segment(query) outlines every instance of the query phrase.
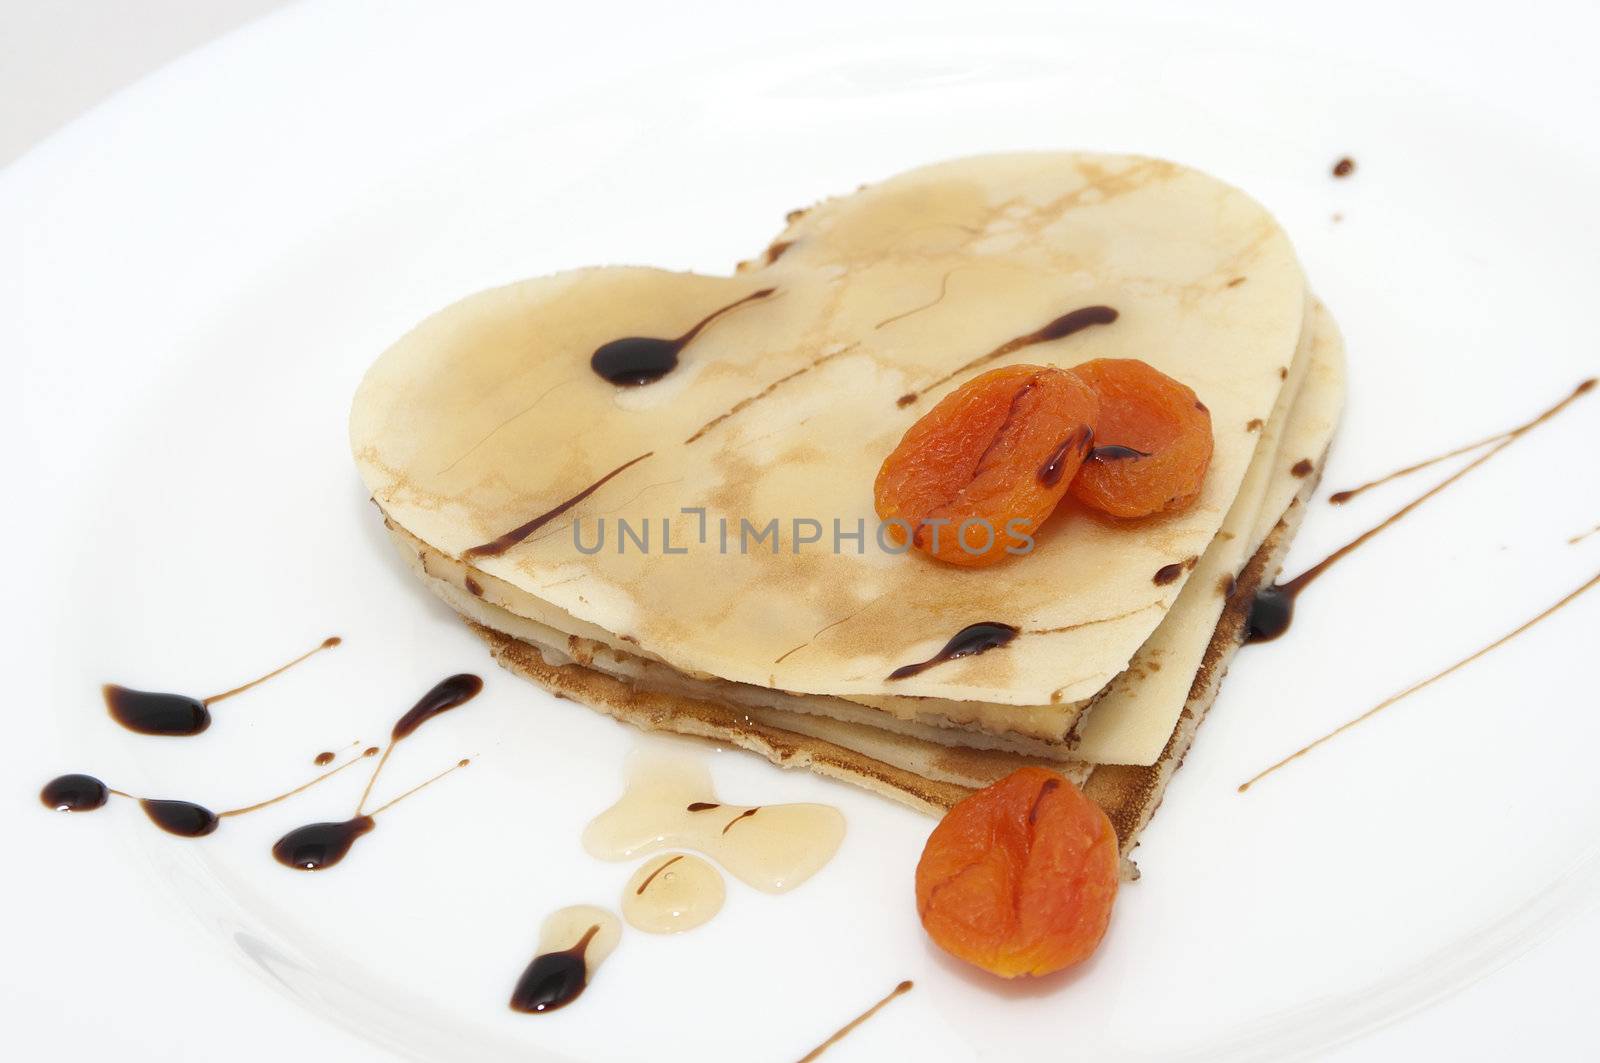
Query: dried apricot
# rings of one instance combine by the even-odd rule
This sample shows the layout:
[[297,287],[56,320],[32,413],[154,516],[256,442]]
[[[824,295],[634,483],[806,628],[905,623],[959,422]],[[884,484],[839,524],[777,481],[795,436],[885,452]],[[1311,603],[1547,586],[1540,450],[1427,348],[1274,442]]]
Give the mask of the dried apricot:
[[1070,487],[1073,497],[1085,505],[1118,518],[1136,518],[1183,509],[1197,498],[1212,456],[1213,444],[1210,413],[1191,388],[1136,359],[1099,359],[1074,367],[1073,371],[1094,391],[1100,402],[1100,418],[1096,428],[1097,454],[1087,461]]
[[1091,448],[1099,405],[1093,392],[1070,371],[1034,365],[1015,365],[983,373],[942,400],[910,428],[880,468],[874,488],[876,510],[896,544],[907,542],[941,561],[978,567],[1003,560],[1008,552],[1026,552],[1026,539],[1054,511]]
[[930,937],[950,954],[1002,977],[1048,974],[1084,960],[1096,949],[1107,927],[1118,887],[1119,856],[1116,835],[1104,812],[1061,775],[1040,767],[1025,767],[956,804],[930,835],[916,871],[915,888],[919,916]]

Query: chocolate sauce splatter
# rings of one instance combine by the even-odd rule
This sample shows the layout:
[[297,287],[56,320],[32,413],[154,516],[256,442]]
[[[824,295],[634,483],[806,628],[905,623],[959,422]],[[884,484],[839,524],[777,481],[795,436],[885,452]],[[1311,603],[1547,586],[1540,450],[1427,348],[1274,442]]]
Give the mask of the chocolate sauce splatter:
[[143,691],[112,684],[103,685],[102,691],[108,712],[114,720],[127,729],[141,734],[163,736],[194,736],[206,731],[212,722],[211,705],[244,692],[279,675],[323,650],[334,648],[341,644],[342,638],[334,636],[326,639],[316,647],[273,670],[249,682],[203,699],[177,694]]
[[995,622],[980,622],[965,627],[949,640],[941,650],[929,659],[899,667],[888,676],[888,680],[897,680],[917,675],[936,665],[958,658],[977,655],[1008,644],[1019,634],[1019,629],[1011,625]]
[[[432,719],[469,701],[482,691],[483,683],[479,676],[463,673],[450,676],[434,685],[393,725],[389,742],[385,745],[351,817],[345,820],[313,823],[290,831],[279,839],[272,848],[273,856],[280,864],[298,870],[315,871],[334,866],[343,860],[357,840],[373,830],[375,816],[471,762],[465,759],[424,781],[369,813],[364,811],[373,789],[396,745]],[[378,752],[377,747],[370,747],[361,755],[370,756]]]
[[1548,421],[1575,400],[1593,389],[1597,379],[1591,378],[1582,382],[1562,400],[1529,421],[1508,431],[1396,472],[1357,488],[1335,494],[1332,500],[1345,501],[1370,487],[1435,463],[1445,458],[1483,447],[1489,448],[1460,469],[1310,567],[1293,579],[1259,589],[1250,610],[1246,642],[1266,642],[1281,636],[1291,624],[1298,594],[1340,560],[1502,451],[1535,427]]
[[723,315],[744,304],[771,296],[777,289],[767,288],[752,293],[709,314],[678,338],[627,337],[609,342],[597,348],[591,357],[591,369],[609,383],[619,386],[640,386],[656,382],[677,367],[680,353],[703,329]]
[[198,803],[177,799],[139,798],[120,790],[111,788],[98,779],[84,774],[63,775],[47,783],[40,793],[41,801],[48,807],[63,811],[80,812],[93,811],[105,805],[111,795],[135,800],[152,823],[167,833],[190,838],[204,837],[214,832],[223,819],[241,816],[278,803],[307,790],[339,773],[363,758],[378,752],[373,748],[343,764],[322,773],[305,783],[254,804],[217,813]]
[[1349,157],[1342,157],[1332,166],[1332,175],[1337,178],[1343,178],[1349,176],[1355,171],[1356,167],[1355,161]]

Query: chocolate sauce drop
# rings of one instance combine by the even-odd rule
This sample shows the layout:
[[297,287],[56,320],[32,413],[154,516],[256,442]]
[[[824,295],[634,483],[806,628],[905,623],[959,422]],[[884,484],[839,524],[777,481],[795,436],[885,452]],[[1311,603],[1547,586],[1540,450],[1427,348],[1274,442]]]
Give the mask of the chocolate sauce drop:
[[71,812],[86,812],[98,809],[106,804],[111,791],[100,779],[81,773],[68,773],[48,781],[40,791],[41,802],[52,810]]
[[1341,157],[1334,165],[1332,169],[1332,175],[1337,178],[1343,178],[1349,176],[1355,171],[1356,165],[1353,159],[1346,157]]
[[463,673],[450,676],[436,684],[407,712],[392,726],[391,741],[398,741],[412,734],[423,724],[444,712],[462,705],[482,691],[483,680],[477,675]]
[[1126,446],[1112,444],[1094,447],[1089,454],[1089,460],[1100,461],[1106,461],[1136,459],[1149,457],[1150,453],[1137,450]]
[[687,332],[675,339],[647,337],[627,337],[611,341],[597,348],[591,357],[591,367],[595,373],[613,385],[630,387],[651,384],[676,369],[681,351],[709,324],[724,314],[748,302],[770,296],[777,289],[767,288],[750,294],[707,315]]
[[164,831],[178,836],[194,838],[206,836],[214,832],[219,824],[219,816],[201,805],[187,801],[171,799],[140,799],[139,804],[151,822]]
[[1281,636],[1291,626],[1296,599],[1300,588],[1288,585],[1271,585],[1258,590],[1252,601],[1247,623],[1247,642],[1254,643],[1271,641]]
[[692,812],[700,812],[715,809],[721,807],[720,803],[697,801],[691,803],[686,806],[687,811]]
[[277,676],[321,651],[337,647],[343,642],[339,636],[331,636],[309,651],[267,673],[239,686],[204,699],[197,699],[186,695],[135,690],[115,684],[105,684],[102,690],[109,714],[122,726],[137,733],[164,736],[195,736],[208,729],[213,718],[208,706],[246,691]]
[[1019,629],[1011,625],[995,622],[980,622],[965,627],[949,640],[941,650],[929,659],[897,668],[888,676],[888,680],[896,680],[916,675],[938,664],[958,658],[977,655],[1008,644],[1019,634]]
[[1067,457],[1075,451],[1088,451],[1088,456],[1092,456],[1093,430],[1085,425],[1066,439],[1054,450],[1037,472],[1037,477],[1042,486],[1053,487],[1059,484],[1064,472]]
[[289,831],[272,846],[273,857],[286,867],[308,871],[315,871],[336,865],[347,855],[356,840],[373,830],[376,822],[371,816],[359,815],[347,821],[314,823]]
[[1178,562],[1165,565],[1158,569],[1152,578],[1153,582],[1157,585],[1167,585],[1177,580],[1184,570],[1184,563]]
[[544,953],[535,957],[518,980],[510,1001],[510,1007],[517,1012],[542,1014],[566,1006],[581,994],[587,984],[587,965],[585,953],[591,941],[601,928],[594,924],[586,931],[578,942],[569,949]]
[[211,714],[204,701],[184,695],[142,691],[107,683],[102,690],[109,714],[124,727],[139,734],[169,736],[193,736],[204,732],[211,724]]
[[316,766],[325,766],[330,763],[335,759],[335,754],[331,751],[325,751],[316,755],[313,762]]

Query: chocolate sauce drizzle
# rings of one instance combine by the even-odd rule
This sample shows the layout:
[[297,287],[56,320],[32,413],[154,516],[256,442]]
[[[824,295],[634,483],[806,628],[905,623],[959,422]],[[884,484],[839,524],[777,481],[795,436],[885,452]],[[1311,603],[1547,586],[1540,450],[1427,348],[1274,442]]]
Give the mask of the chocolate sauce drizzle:
[[1094,447],[1089,453],[1088,460],[1101,461],[1135,460],[1150,457],[1150,453],[1121,445],[1112,444]]
[[1310,567],[1293,579],[1257,590],[1249,613],[1247,642],[1266,642],[1281,636],[1291,625],[1298,594],[1341,559],[1492,458],[1535,427],[1548,421],[1574,401],[1594,388],[1597,379],[1591,378],[1582,382],[1560,401],[1530,420],[1509,430],[1404,468],[1353,489],[1336,493],[1329,500],[1339,504],[1370,488],[1435,464],[1448,458],[1485,447],[1489,448],[1460,469]]
[[936,665],[958,658],[977,655],[1008,644],[1020,633],[1018,627],[998,622],[980,622],[965,627],[950,639],[940,651],[926,660],[902,666],[889,673],[888,680],[897,680],[917,675]]
[[1597,378],[1590,378],[1583,381],[1557,403],[1543,411],[1535,417],[1512,428],[1458,447],[1391,472],[1353,488],[1339,491],[1330,495],[1328,501],[1335,505],[1343,504],[1369,490],[1433,466],[1449,459],[1490,445],[1504,442],[1524,434],[1558,414],[1574,401],[1594,388]]
[[[365,811],[366,803],[396,744],[408,737],[428,721],[471,700],[483,689],[481,677],[464,673],[451,676],[437,683],[410,709],[397,720],[351,817],[345,820],[310,823],[285,833],[272,847],[273,856],[281,864],[296,870],[315,871],[338,865],[357,841],[374,829],[376,816],[456,770],[471,764],[465,758],[370,812]],[[362,756],[375,754],[379,750],[372,746]]]
[[869,1019],[894,999],[914,989],[914,983],[910,980],[905,980],[896,985],[891,991],[869,1008],[844,1026],[800,1059],[798,1063],[812,1063],[828,1049]]
[[177,799],[140,798],[107,785],[95,777],[78,773],[63,775],[45,784],[40,793],[41,803],[57,811],[86,812],[102,808],[111,796],[135,800],[152,823],[167,833],[190,838],[204,837],[214,832],[222,819],[238,817],[278,803],[305,791],[340,773],[361,759],[377,754],[375,746],[351,760],[318,775],[309,781],[263,801],[218,813],[198,803]]
[[127,729],[141,734],[163,736],[194,736],[208,729],[212,721],[210,706],[260,685],[320,652],[341,645],[342,638],[335,636],[326,639],[316,647],[273,670],[247,683],[203,699],[177,694],[142,691],[107,683],[102,690],[108,712],[114,720]]
[[[595,350],[590,361],[593,371],[609,383],[619,386],[642,386],[659,380],[677,367],[679,357],[685,347],[705,328],[723,315],[742,305],[774,294],[776,288],[767,288],[752,293],[709,314],[678,338],[626,337],[608,342]],[[778,256],[772,255],[766,261],[772,262]],[[786,243],[777,253],[788,247]]]
[[1059,444],[1038,471],[1037,477],[1042,486],[1053,487],[1059,484],[1064,474],[1066,459],[1075,451],[1086,451],[1085,460],[1093,457],[1096,448],[1093,448],[1093,429],[1087,426],[1083,426]]
[[510,1007],[517,1012],[542,1014],[565,1006],[580,996],[587,984],[587,962],[585,956],[588,946],[600,929],[599,924],[590,926],[577,943],[568,949],[540,954],[531,962],[517,982],[510,1001]]
[[627,469],[652,456],[654,452],[647,452],[619,466],[562,503],[489,542],[471,548],[464,552],[463,559],[500,556],[510,550],[549,522],[582,502],[609,481]]
[[1117,320],[1119,314],[1114,308],[1096,305],[1077,309],[1055,319],[1033,332],[1011,339],[985,354],[973,359],[921,389],[901,395],[896,404],[903,408],[916,402],[919,397],[970,370],[1026,347],[1067,337],[1092,326],[1109,324]]
[[1356,165],[1353,159],[1349,157],[1342,157],[1332,167],[1332,175],[1337,178],[1343,178],[1349,176],[1355,171]]
[[1420,691],[1482,657],[1534,627],[1600,583],[1600,572],[1535,616],[1499,638],[1429,677],[1402,690],[1266,768],[1237,787],[1242,794],[1261,779],[1309,753],[1314,749],[1367,720],[1409,696]]

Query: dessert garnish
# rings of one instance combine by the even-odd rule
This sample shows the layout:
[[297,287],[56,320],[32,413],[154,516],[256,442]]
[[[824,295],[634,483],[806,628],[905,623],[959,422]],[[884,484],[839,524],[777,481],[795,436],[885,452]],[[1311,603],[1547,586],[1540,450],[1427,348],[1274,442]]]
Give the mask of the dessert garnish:
[[896,543],[906,543],[943,562],[974,568],[1032,550],[1034,534],[1069,491],[1082,505],[1117,518],[1134,519],[1183,510],[1197,498],[1213,452],[1210,412],[1191,389],[1138,359],[1097,359],[1069,369],[1021,364],[993,370],[974,378],[941,400],[908,430],[880,468],[874,484],[875,509]]
[[1043,768],[1024,767],[955,805],[932,831],[916,870],[915,890],[918,913],[930,937],[945,951],[982,969],[1005,978],[1046,975],[1082,961],[1096,949],[1106,929],[1119,884],[1118,838],[1104,812],[1062,775]]

